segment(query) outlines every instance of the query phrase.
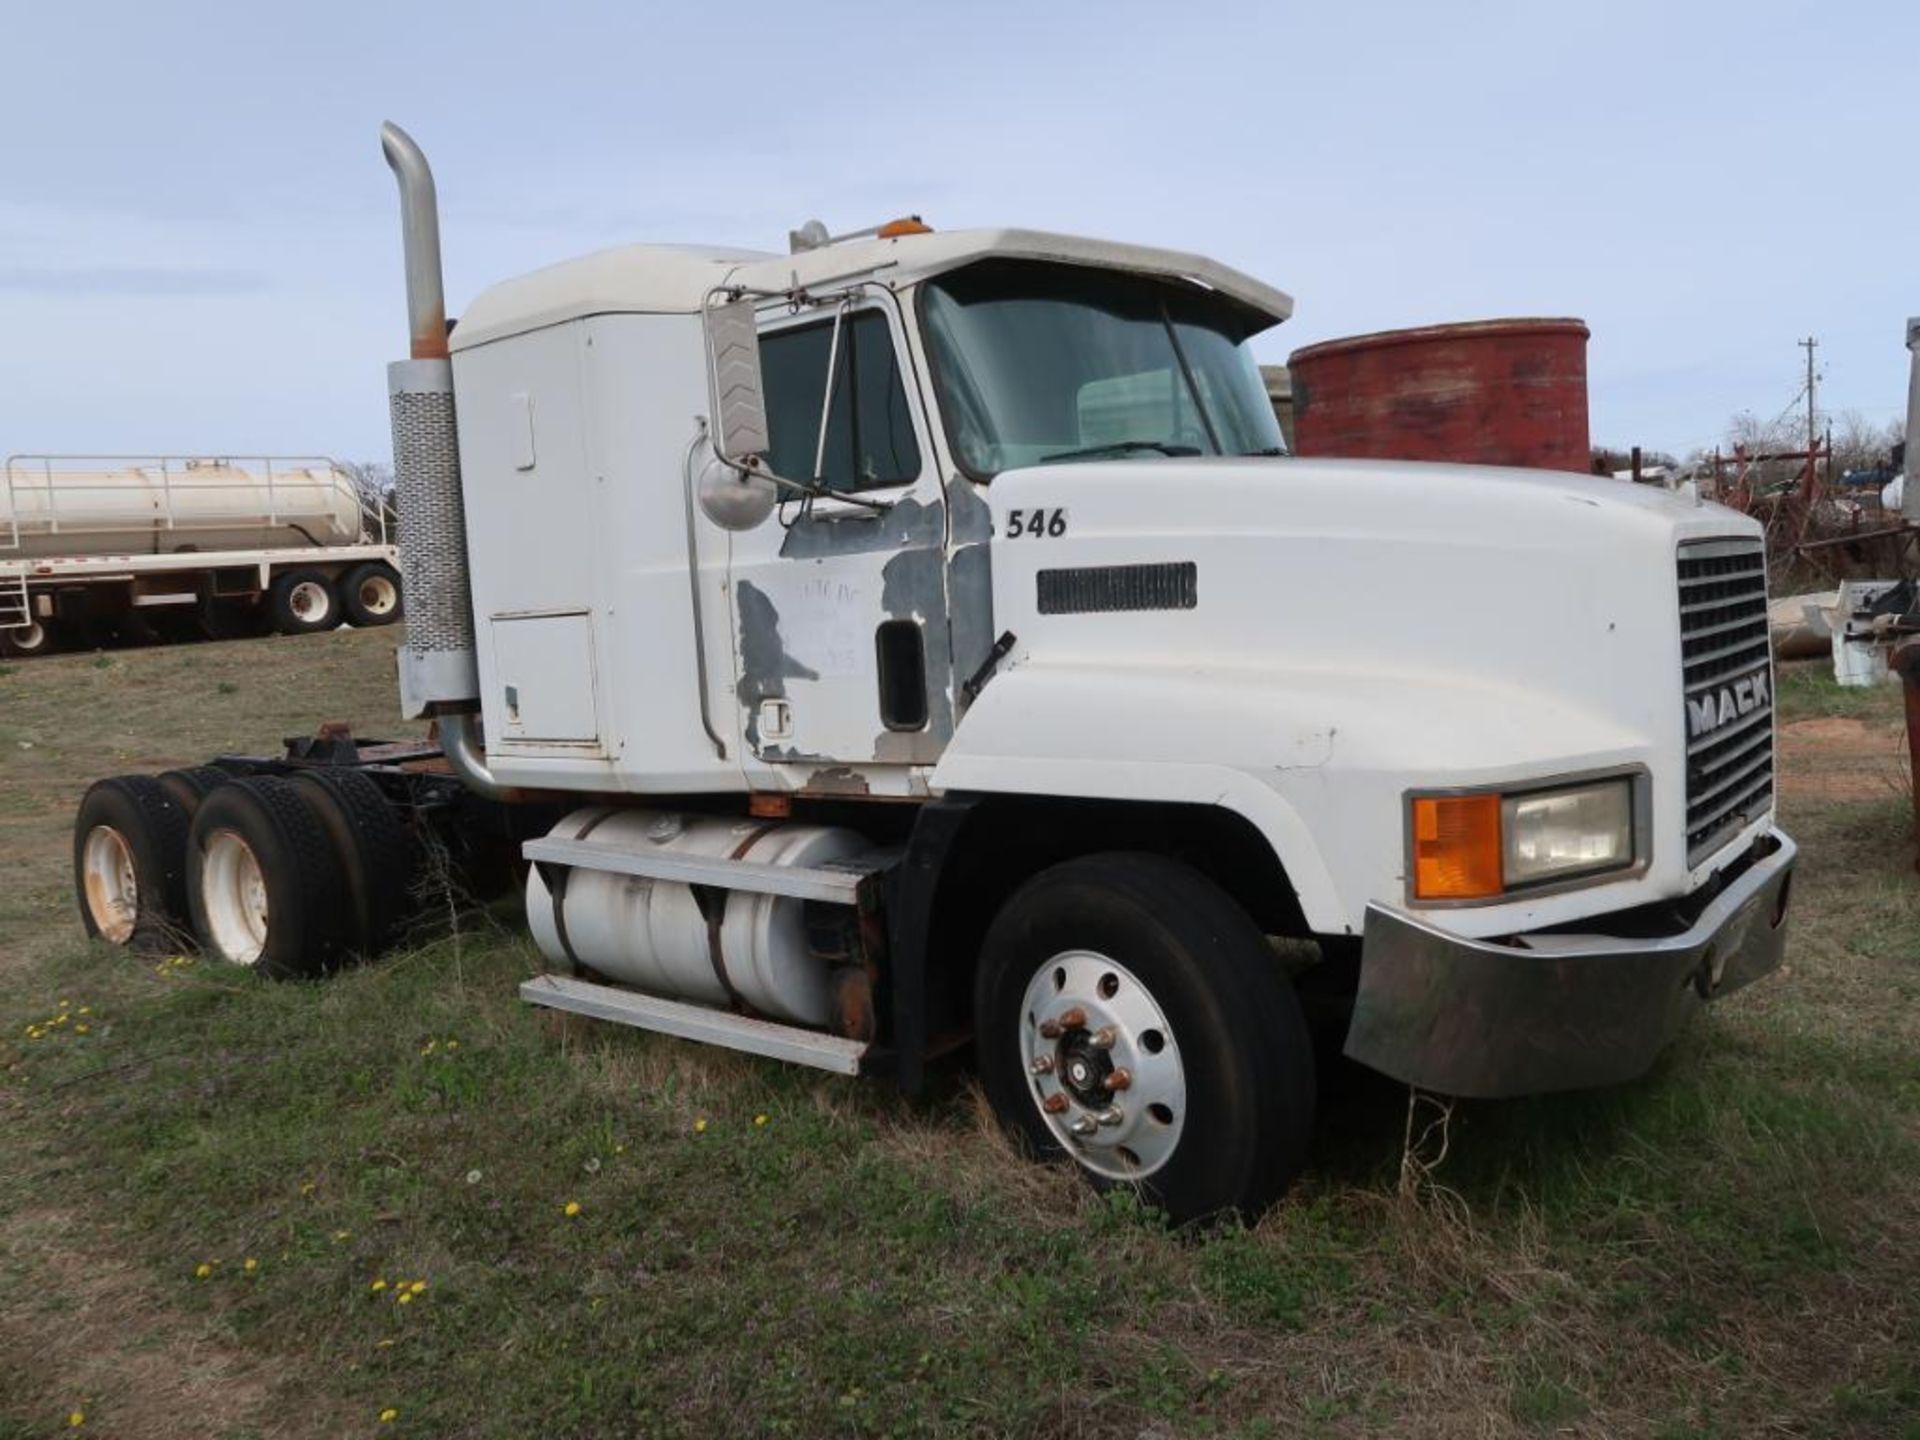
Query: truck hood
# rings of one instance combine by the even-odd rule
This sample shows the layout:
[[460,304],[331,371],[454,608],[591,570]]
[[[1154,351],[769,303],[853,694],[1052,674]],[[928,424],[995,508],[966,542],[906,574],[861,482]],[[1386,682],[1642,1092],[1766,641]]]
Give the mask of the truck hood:
[[[995,630],[1013,629],[1036,659],[1136,659],[1159,636],[1188,662],[1239,668],[1321,669],[1468,676],[1481,683],[1557,693],[1638,726],[1659,723],[1679,705],[1675,551],[1688,538],[1761,535],[1755,521],[1682,492],[1554,472],[1416,463],[1278,458],[1133,460],[1033,468],[1001,474],[985,491],[994,516]],[[1195,602],[1188,612],[1037,613],[1039,571],[1145,564],[1193,565]],[[1629,699],[1618,695],[1619,661],[1659,666],[1657,692]]]
[[[1226,795],[1237,775],[1282,798],[1317,840],[1353,919],[1365,901],[1399,899],[1404,793],[1416,788],[1543,783],[1598,771],[1650,774],[1655,863],[1645,882],[1678,894],[1705,875],[1685,865],[1685,734],[1676,549],[1691,539],[1761,536],[1755,521],[1692,496],[1613,480],[1489,467],[1282,458],[1124,461],[1006,471],[983,490],[992,512],[993,631],[1017,637],[1005,663],[961,722],[934,781],[962,789],[1017,770],[1022,756],[1037,788],[1101,757],[1126,787],[1183,766],[1196,796]],[[1625,882],[1528,906],[1523,918],[1537,925],[1623,901]],[[1514,917],[1461,910],[1450,923],[1486,931]]]

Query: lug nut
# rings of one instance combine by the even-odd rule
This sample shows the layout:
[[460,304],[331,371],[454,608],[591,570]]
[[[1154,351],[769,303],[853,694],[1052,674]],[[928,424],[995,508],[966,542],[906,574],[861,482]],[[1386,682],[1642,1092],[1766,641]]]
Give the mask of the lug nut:
[[1035,1056],[1031,1061],[1029,1068],[1032,1075],[1039,1076],[1051,1073],[1055,1067],[1054,1058],[1050,1055],[1043,1054]]
[[1116,1038],[1115,1029],[1111,1026],[1102,1026],[1089,1037],[1089,1042],[1092,1047],[1102,1050],[1107,1050],[1113,1047]]
[[1070,1008],[1058,1017],[1059,1026],[1068,1030],[1084,1028],[1087,1021],[1086,1012],[1081,1007],[1077,1006]]
[[1104,1078],[1103,1085],[1107,1090],[1114,1092],[1124,1091],[1130,1087],[1132,1079],[1130,1071],[1124,1067],[1116,1067]]
[[1113,1105],[1097,1113],[1095,1118],[1100,1126],[1113,1127],[1120,1125],[1124,1119],[1124,1113],[1119,1106]]
[[1055,1093],[1047,1096],[1043,1102],[1043,1109],[1049,1114],[1059,1114],[1065,1112],[1069,1105],[1069,1101],[1064,1094]]
[[1041,1038],[1054,1041],[1059,1038],[1062,1032],[1060,1024],[1053,1020],[1049,1020],[1039,1023],[1038,1032]]
[[1096,1133],[1099,1127],[1099,1123],[1092,1115],[1081,1115],[1072,1121],[1068,1128],[1074,1135],[1083,1137],[1090,1136]]

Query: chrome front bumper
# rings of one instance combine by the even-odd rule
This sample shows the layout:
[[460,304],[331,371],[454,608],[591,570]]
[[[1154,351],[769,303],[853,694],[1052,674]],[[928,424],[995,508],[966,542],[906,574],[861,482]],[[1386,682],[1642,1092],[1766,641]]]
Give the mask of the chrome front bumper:
[[1404,911],[1376,905],[1367,910],[1358,993],[1344,1053],[1403,1082],[1444,1094],[1489,1098],[1609,1085],[1642,1075],[1698,1006],[1751,982],[1778,966],[1784,949],[1787,899],[1797,848],[1787,835],[1773,830],[1756,842],[1736,875],[1691,917],[1683,900],[1672,933],[1642,922],[1640,935],[1535,932],[1497,940],[1463,939]]

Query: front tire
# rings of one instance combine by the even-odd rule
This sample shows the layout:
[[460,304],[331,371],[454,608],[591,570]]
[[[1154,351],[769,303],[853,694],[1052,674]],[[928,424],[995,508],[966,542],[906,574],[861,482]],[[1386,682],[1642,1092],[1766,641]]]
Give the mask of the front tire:
[[1002,1123],[1037,1156],[1071,1158],[1096,1187],[1135,1186],[1179,1224],[1231,1212],[1252,1218],[1278,1198],[1304,1166],[1315,1106],[1314,1055],[1299,1005],[1266,939],[1242,909],[1214,884],[1187,867],[1151,854],[1109,854],[1068,861],[1036,876],[1005,905],[987,934],[976,984],[976,1042],[981,1082]]

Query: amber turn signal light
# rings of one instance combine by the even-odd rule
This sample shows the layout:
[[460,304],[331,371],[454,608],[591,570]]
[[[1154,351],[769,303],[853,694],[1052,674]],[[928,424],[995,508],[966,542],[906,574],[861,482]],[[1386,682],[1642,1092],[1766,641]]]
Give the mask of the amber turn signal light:
[[1420,900],[1457,900],[1489,898],[1502,892],[1501,798],[1496,793],[1470,795],[1417,797],[1412,802],[1414,897]]

